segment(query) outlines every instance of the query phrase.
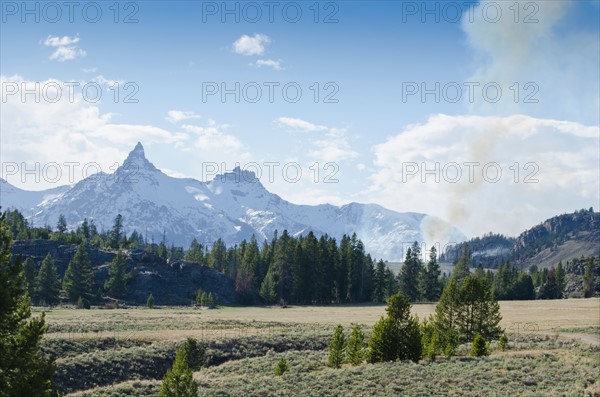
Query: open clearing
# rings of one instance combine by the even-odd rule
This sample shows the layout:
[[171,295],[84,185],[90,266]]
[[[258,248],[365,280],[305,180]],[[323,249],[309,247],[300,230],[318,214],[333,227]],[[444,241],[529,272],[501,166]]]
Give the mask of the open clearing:
[[[180,339],[188,336],[199,337],[204,330],[206,336],[232,336],[237,333],[259,334],[269,328],[285,326],[287,329],[295,324],[299,324],[327,329],[339,324],[346,326],[360,324],[370,328],[385,312],[385,305],[334,305],[330,306],[254,307],[225,307],[215,310],[203,310],[186,307],[148,309],[144,308],[135,308],[108,310],[78,310],[66,308],[57,308],[46,311],[47,323],[51,326],[49,337],[60,337],[70,333],[72,338],[97,336],[131,332],[135,332],[135,338],[154,339]],[[578,299],[538,301],[504,301],[500,303],[503,318],[501,324],[508,334],[531,333],[549,334],[567,330],[575,335],[591,334],[587,341],[598,341],[598,333],[578,331],[600,326],[600,299],[594,299]],[[420,318],[424,318],[435,312],[435,304],[415,304],[413,310]],[[206,333],[207,329],[220,331]]]
[[[193,374],[200,386],[200,396],[394,396],[399,395],[422,396],[440,395],[459,396],[537,396],[541,395],[580,396],[600,397],[600,299],[574,299],[570,300],[501,302],[502,324],[509,337],[510,351],[498,351],[495,341],[491,343],[492,355],[485,358],[473,358],[468,355],[470,346],[461,344],[454,359],[439,357],[434,362],[366,364],[334,370],[327,366],[327,348],[335,324],[343,324],[348,333],[352,324],[361,324],[367,334],[386,309],[383,305],[274,307],[223,307],[216,310],[201,310],[190,307],[106,309],[78,310],[70,308],[56,308],[46,312],[49,332],[43,343],[45,352],[57,358],[57,381],[69,397],[157,396],[163,374],[172,364],[176,348],[182,339],[189,336],[203,340],[206,350],[207,367]],[[279,378],[273,375],[273,367],[282,355],[290,363],[290,371]],[[434,304],[415,304],[412,310],[422,318],[434,312]]]

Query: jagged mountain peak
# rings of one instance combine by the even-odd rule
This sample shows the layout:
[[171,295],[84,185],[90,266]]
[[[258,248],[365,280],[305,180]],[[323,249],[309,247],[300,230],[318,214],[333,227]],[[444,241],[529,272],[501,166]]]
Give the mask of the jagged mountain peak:
[[[93,219],[99,230],[111,230],[116,214],[121,214],[129,234],[132,230],[143,231],[149,239],[165,236],[169,242],[187,248],[194,237],[207,247],[219,237],[229,245],[238,244],[244,239],[248,240],[254,235],[259,240],[270,239],[277,229],[280,233],[286,228],[291,235],[302,235],[311,231],[317,235],[327,234],[338,239],[344,234],[356,233],[373,257],[401,261],[403,243],[427,240],[426,214],[398,213],[374,204],[351,203],[342,207],[325,204],[314,206],[293,204],[268,191],[259,180],[261,175],[250,169],[243,170],[240,166],[217,175],[209,183],[187,178],[183,179],[170,177],[155,167],[146,157],[143,145],[138,142],[115,174],[104,174],[102,178],[92,176],[51,195],[46,191],[40,193],[14,190],[13,194],[3,186],[0,190],[0,201],[3,207],[14,207],[23,211],[34,224],[55,225],[59,216],[64,214],[69,225],[76,227],[84,218]],[[461,242],[464,236],[456,229],[447,224],[447,229],[455,232]]]
[[158,171],[158,169],[146,158],[144,148],[140,141],[138,142],[132,151],[128,155],[124,162],[122,167],[129,169],[133,169],[138,168],[145,169],[153,171]]

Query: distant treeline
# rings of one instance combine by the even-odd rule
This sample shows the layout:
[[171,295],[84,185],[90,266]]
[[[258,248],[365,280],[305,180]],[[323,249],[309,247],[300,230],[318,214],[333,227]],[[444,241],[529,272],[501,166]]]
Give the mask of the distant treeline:
[[[419,244],[415,242],[408,250],[398,275],[394,274],[383,260],[374,260],[365,250],[364,245],[356,235],[344,235],[339,241],[328,235],[317,237],[311,231],[305,236],[293,237],[285,230],[280,234],[275,232],[273,238],[259,243],[254,236],[248,241],[229,247],[219,238],[209,249],[194,239],[187,250],[172,245],[168,248],[165,241],[155,244],[147,244],[140,233],[134,231],[128,236],[124,233],[123,218],[118,214],[111,230],[99,232],[93,223],[86,220],[74,230],[68,231],[66,219],[61,215],[54,231],[51,227],[32,228],[19,211],[5,211],[6,222],[15,239],[32,239],[36,238],[58,240],[81,245],[89,244],[95,247],[117,251],[127,249],[141,249],[155,254],[168,261],[183,260],[212,268],[235,280],[236,291],[241,297],[242,303],[252,303],[257,291],[265,303],[316,304],[373,302],[381,302],[400,291],[411,301],[437,302],[450,276],[441,272],[435,247],[429,251],[427,261],[423,262]],[[563,297],[565,288],[565,270],[560,262],[556,268],[539,270],[535,266],[524,272],[512,266],[508,260],[499,266],[496,272],[478,266],[474,273],[486,279],[492,289],[494,297],[499,300],[558,299]],[[126,284],[119,278],[132,276],[124,273],[123,259],[120,255],[112,266],[111,283],[104,288],[109,296],[122,294]],[[463,277],[471,273],[472,258],[470,245],[463,244],[453,272]],[[592,258],[584,276],[582,296],[592,296],[594,289],[594,259]],[[98,292],[86,291],[68,294],[73,300],[80,295],[89,296]],[[84,274],[89,274],[88,269],[83,269]],[[62,281],[63,288],[69,285]]]

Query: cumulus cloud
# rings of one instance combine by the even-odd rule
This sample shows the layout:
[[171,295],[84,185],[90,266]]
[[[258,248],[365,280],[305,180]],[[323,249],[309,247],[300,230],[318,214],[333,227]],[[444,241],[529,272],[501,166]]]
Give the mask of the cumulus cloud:
[[87,53],[76,45],[80,40],[79,36],[75,37],[64,36],[62,37],[49,35],[42,43],[46,46],[56,48],[49,58],[51,60],[55,60],[61,62],[83,57],[87,55]]
[[286,128],[294,132],[312,133],[319,132],[321,133],[318,138],[310,137],[310,144],[314,147],[306,153],[316,161],[326,162],[337,162],[358,157],[359,153],[351,148],[350,142],[345,128],[334,128],[316,124],[299,118],[287,117],[280,117],[274,121],[281,127]]
[[178,123],[182,121],[193,119],[199,119],[201,115],[197,115],[195,112],[191,111],[169,110],[167,114],[166,120],[172,123]]
[[247,56],[260,55],[264,54],[265,50],[265,46],[271,42],[271,39],[266,35],[257,33],[253,36],[243,35],[233,43],[233,51],[238,54]]
[[269,67],[275,70],[283,70],[283,68],[281,65],[281,60],[277,60],[277,61],[270,59],[260,59],[255,62],[256,63],[250,64],[259,68],[265,66],[265,67]]
[[[172,133],[166,130],[148,125],[126,124],[115,122],[113,114],[101,112],[100,108],[94,104],[83,101],[79,91],[74,93],[74,101],[70,102],[66,87],[62,94],[61,99],[54,103],[43,100],[38,101],[30,100],[22,101],[20,95],[8,95],[7,90],[12,90],[15,84],[20,88],[25,83],[30,90],[36,82],[29,81],[20,76],[0,76],[3,100],[0,124],[2,139],[1,153],[3,162],[26,163],[30,169],[36,162],[42,165],[52,162],[62,165],[67,162],[82,164],[94,162],[100,165],[105,172],[109,172],[115,163],[121,162],[138,141],[142,141],[145,145],[160,144],[177,144],[185,141],[188,137],[184,132]],[[19,178],[9,180],[9,182],[28,189],[37,190],[78,181],[82,178],[81,165],[74,176],[75,180],[69,180],[69,174],[65,171],[60,180],[52,181],[30,177],[23,181]],[[51,84],[65,87],[64,82],[56,80],[40,81],[40,86]]]
[[44,45],[54,47],[67,46],[78,43],[80,39],[77,35],[77,37],[62,36],[64,37],[53,36],[49,35],[44,41]]
[[[425,212],[449,220],[471,235],[479,235],[491,230],[514,235],[548,217],[570,210],[588,207],[599,201],[599,128],[572,122],[542,119],[519,115],[505,117],[485,116],[458,116],[434,115],[426,123],[407,126],[401,133],[374,147],[376,172],[371,176],[372,182],[368,195],[392,209]],[[565,203],[569,203],[574,208],[564,208]]]

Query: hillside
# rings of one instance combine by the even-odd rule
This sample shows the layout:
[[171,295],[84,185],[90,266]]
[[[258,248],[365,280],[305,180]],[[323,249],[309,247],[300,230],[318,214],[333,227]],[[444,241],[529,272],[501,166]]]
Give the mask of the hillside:
[[[524,269],[535,264],[538,268],[548,268],[557,265],[559,261],[566,262],[584,256],[600,256],[600,213],[590,208],[552,217],[520,234],[517,238],[513,238],[500,235],[489,234],[466,241],[472,251],[472,268],[481,263],[486,267],[496,268],[499,263],[509,259],[512,264]],[[460,245],[447,248],[442,255],[441,261],[455,262],[460,254]]]
[[[156,255],[137,249],[135,250],[124,250],[127,266],[127,272],[130,276],[122,302],[132,304],[145,304],[150,292],[154,295],[156,305],[188,305],[194,301],[194,294],[200,289],[213,294],[218,302],[224,304],[236,304],[239,298],[235,292],[234,280],[210,268],[181,260],[169,262]],[[63,277],[69,262],[75,254],[77,246],[73,244],[66,244],[59,241],[43,240],[16,240],[11,250],[12,254],[31,258],[38,268],[44,257],[50,252],[54,260],[60,277]],[[108,263],[116,256],[114,252],[102,250],[89,246],[87,249],[94,271],[96,289],[103,286],[108,277]]]

